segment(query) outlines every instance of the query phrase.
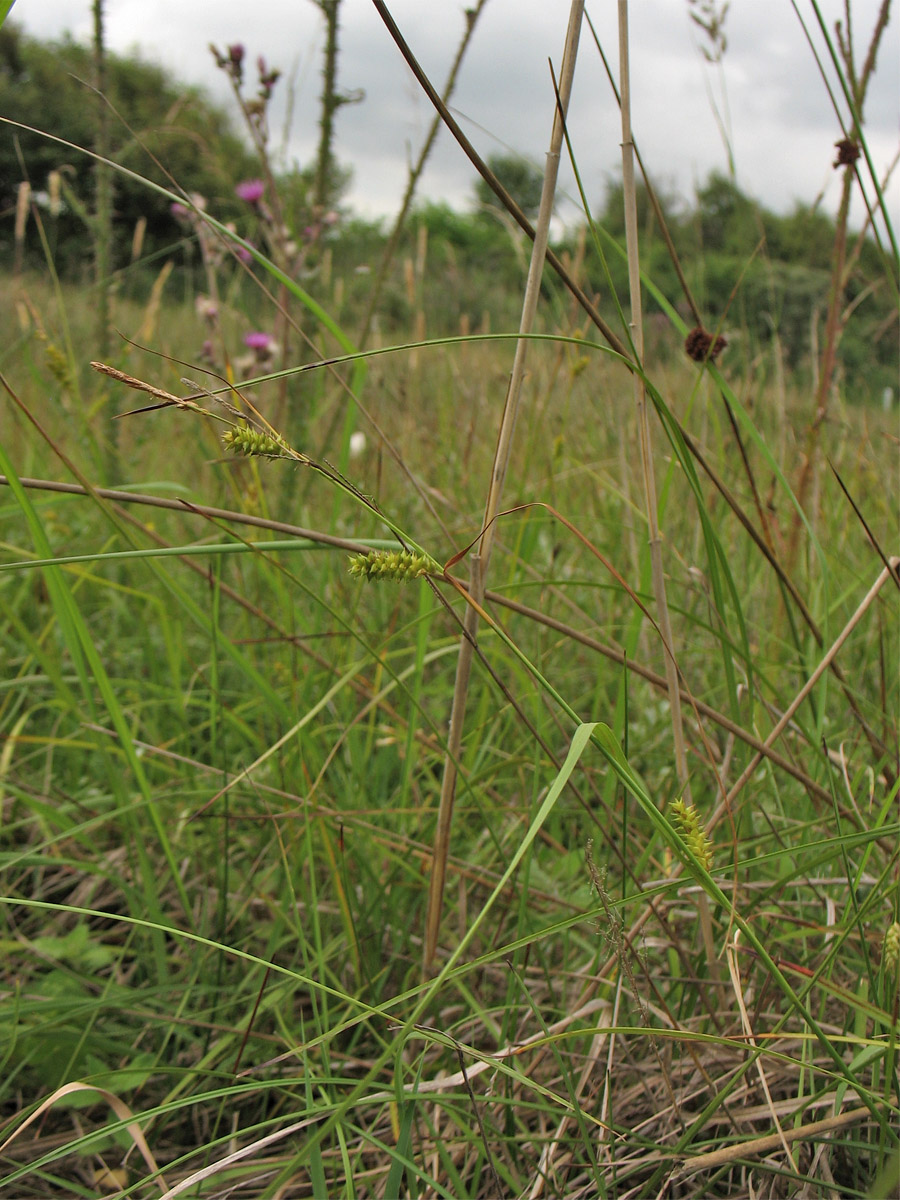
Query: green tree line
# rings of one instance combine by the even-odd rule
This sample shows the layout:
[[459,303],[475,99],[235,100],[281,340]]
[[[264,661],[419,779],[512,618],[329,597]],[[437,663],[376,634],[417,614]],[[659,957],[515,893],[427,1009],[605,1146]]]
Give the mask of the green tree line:
[[[254,171],[256,161],[227,116],[197,89],[176,82],[163,68],[136,58],[108,55],[106,100],[111,106],[111,157],[115,162],[165,187],[203,194],[219,217],[226,220],[239,214],[242,205],[233,192],[235,183]],[[0,113],[9,119],[38,129],[86,150],[94,148],[97,105],[103,102],[92,89],[93,65],[90,50],[70,40],[45,43],[27,36],[7,21],[0,30]],[[0,210],[4,215],[2,249],[4,264],[10,261],[16,195],[19,183],[26,179],[51,218],[57,270],[72,276],[89,262],[94,186],[92,160],[78,150],[24,129],[4,124],[0,129]],[[138,221],[145,220],[144,254],[153,255],[179,238],[168,200],[118,172],[114,182],[112,263],[121,265],[127,258]],[[50,173],[61,172],[61,207],[56,215],[49,211]],[[31,228],[27,244],[28,260],[35,264],[43,258],[40,242]]]
[[[814,368],[830,285],[835,229],[830,215],[799,202],[789,214],[773,213],[742,192],[733,179],[713,173],[687,203],[662,190],[657,201],[708,329],[720,328],[730,336],[729,360],[744,365],[776,364],[809,376]],[[202,194],[219,219],[242,221],[247,209],[234,193],[235,183],[259,173],[259,163],[227,114],[198,89],[181,85],[162,68],[133,57],[108,56],[108,100],[114,110],[112,157],[117,163],[165,186]],[[527,256],[522,240],[483,183],[477,181],[468,213],[424,201],[412,215],[398,258],[396,284],[386,292],[383,320],[402,332],[415,304],[426,303],[431,332],[458,332],[462,321],[472,328],[514,320]],[[91,51],[69,40],[47,43],[28,37],[7,22],[0,30],[0,113],[87,149],[94,143],[98,97],[91,89]],[[56,269],[71,277],[86,272],[90,259],[93,174],[89,156],[35,133],[5,125],[0,126],[0,268],[9,269],[14,259],[13,228],[18,184],[26,178],[43,204],[51,171],[62,172],[64,204],[48,227]],[[881,250],[870,236],[861,240],[843,302],[852,313],[839,347],[845,381],[874,395],[895,384],[899,345],[897,309]],[[115,175],[112,269],[127,265],[138,221],[146,222],[141,262],[155,262],[185,238],[166,201],[137,181]],[[616,318],[614,296],[627,297],[621,182],[610,181],[593,217],[603,252],[584,255],[586,282],[611,320]],[[369,276],[352,268],[376,263],[385,239],[380,225],[346,216],[342,226],[330,235],[336,269],[347,268],[350,293],[362,303]],[[645,187],[638,190],[643,270],[670,302],[687,316],[678,279]],[[540,173],[519,156],[501,156],[490,161],[495,172],[526,213],[534,215],[540,195]],[[294,169],[278,178],[284,207],[301,229],[309,194],[309,173]],[[403,257],[414,257],[423,225],[428,236],[428,269],[420,297],[410,299],[400,271]],[[28,230],[25,260],[38,267],[46,254],[32,221]],[[555,249],[576,256],[577,232],[568,232]],[[552,301],[555,284],[549,276],[544,287]],[[548,306],[549,321],[565,310]],[[648,295],[647,312],[652,317],[655,301]]]

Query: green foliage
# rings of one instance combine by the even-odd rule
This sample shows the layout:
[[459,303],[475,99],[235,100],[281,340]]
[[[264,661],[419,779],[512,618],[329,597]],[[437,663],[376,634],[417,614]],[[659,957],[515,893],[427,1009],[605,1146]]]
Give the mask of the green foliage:
[[[534,219],[539,210],[543,183],[543,174],[526,159],[517,155],[494,155],[487,160],[488,166],[528,219]],[[499,200],[484,179],[479,177],[475,185],[476,202],[482,210],[505,211]]]
[[[379,226],[325,222],[312,266],[259,197],[251,213],[274,256],[278,303],[259,323],[316,358],[268,377],[272,339],[265,333],[241,366],[247,278],[193,227],[206,270],[203,295],[161,296],[167,272],[145,306],[121,296],[122,328],[147,328],[154,351],[123,347],[128,376],[90,373],[91,299],[85,286],[24,274],[0,282],[16,336],[3,351],[0,516],[0,994],[0,1191],[5,1196],[219,1194],[595,1196],[781,1193],[895,1194],[899,911],[896,877],[899,645],[893,586],[877,550],[897,545],[892,419],[835,398],[800,471],[798,449],[810,420],[809,395],[796,388],[828,277],[826,226],[815,212],[776,218],[715,177],[687,212],[664,200],[673,237],[704,307],[739,331],[727,368],[647,357],[641,374],[655,425],[643,440],[629,372],[576,328],[584,318],[545,278],[542,334],[529,341],[526,390],[486,590],[466,597],[511,359],[528,243],[504,221],[427,204],[414,214],[390,271],[379,341],[360,355],[347,332],[385,239]],[[638,469],[645,448],[659,482],[672,653],[684,691],[690,795],[675,752]],[[847,289],[846,349],[862,327],[872,347],[896,329],[882,318],[887,271],[869,242]],[[443,819],[442,761],[459,771],[438,957],[422,971],[422,936]],[[169,404],[201,334],[238,387]],[[678,289],[645,192],[639,198],[644,270],[674,303]],[[467,634],[476,650],[461,737],[447,735],[460,643]],[[602,216],[614,286],[622,275],[620,204],[610,187]],[[417,342],[482,310],[501,336]],[[769,389],[760,357],[774,339],[799,372]],[[812,1153],[818,1115],[850,1106],[853,1125]],[[696,3],[694,23],[723,48],[724,5]],[[760,1155],[774,1105],[798,1139]],[[297,226],[308,203],[308,181],[293,173],[284,203]],[[114,423],[106,394],[127,384],[135,414]],[[75,493],[43,489],[25,474],[90,482]],[[108,1087],[114,1117],[87,1093],[53,1094],[71,1085]],[[569,255],[573,271],[594,272],[587,237]],[[114,426],[120,438],[122,476],[101,451]],[[868,521],[865,535],[825,456]],[[4,59],[24,87],[19,43]],[[794,481],[810,467],[812,484],[802,505]],[[228,188],[208,197],[218,216],[231,198]],[[461,615],[476,602],[483,618],[477,631]],[[604,275],[599,304],[614,309]]]
[[[746,986],[769,989],[753,1028],[788,1097],[814,1072],[819,1095],[836,1102],[847,1087],[877,1110],[889,1059],[891,975],[876,962],[897,903],[891,868],[897,832],[884,761],[870,751],[835,680],[795,715],[787,747],[800,780],[767,759],[707,844],[702,834],[722,792],[751,761],[752,748],[715,718],[727,704],[722,645],[731,641],[751,686],[736,712],[737,728],[763,737],[786,705],[822,651],[793,641],[783,593],[735,518],[707,486],[695,498],[680,465],[668,481],[666,538],[686,556],[673,555],[674,635],[711,751],[692,756],[692,808],[673,795],[668,707],[658,688],[588,646],[584,634],[622,645],[627,663],[642,668],[648,626],[625,585],[633,510],[612,478],[620,446],[635,446],[628,379],[600,354],[570,373],[567,345],[530,347],[532,410],[514,470],[522,500],[551,498],[583,531],[584,542],[539,507],[503,515],[494,593],[541,611],[553,628],[485,601],[502,626],[480,634],[471,723],[459,751],[461,784],[453,826],[453,910],[443,928],[449,955],[468,939],[450,974],[422,981],[420,947],[459,625],[431,589],[462,611],[439,569],[409,587],[371,586],[347,573],[346,545],[313,546],[305,533],[274,545],[250,526],[129,504],[134,526],[89,497],[29,494],[35,511],[27,520],[15,495],[0,493],[0,647],[9,680],[0,701],[2,818],[0,931],[9,999],[0,1012],[0,1115],[21,1121],[61,1083],[102,1083],[136,1114],[163,1111],[141,1124],[171,1186],[255,1138],[305,1120],[305,1136],[271,1146],[271,1170],[320,1180],[317,1195],[361,1194],[404,1153],[414,1195],[433,1171],[444,1195],[478,1195],[479,1163],[453,1157],[458,1142],[502,1148],[503,1194],[523,1195],[541,1167],[539,1135],[573,1123],[550,1196],[575,1194],[592,1169],[600,1101],[577,1084],[610,1024],[630,1043],[611,1074],[615,1139],[631,1193],[641,1195],[661,1159],[717,1149],[723,1133],[700,1109],[731,1110],[736,1079],[745,1103],[765,1104],[733,991],[714,987],[722,967],[703,950],[696,909],[705,890],[714,951],[742,932]],[[347,468],[443,562],[477,532],[479,489],[490,468],[489,381],[502,396],[511,343],[502,340],[375,356],[361,397],[439,511],[435,522],[404,474],[372,453]],[[228,458],[197,415],[168,409],[122,423],[132,440],[129,484],[178,479],[177,497],[263,512],[352,541],[373,536],[372,524],[288,463]],[[793,578],[820,617],[839,627],[881,567],[823,471],[822,562],[799,555]],[[68,1111],[26,1130],[34,1143],[2,1163],[0,1190],[15,1195],[70,1194],[98,1148],[78,1143]],[[881,480],[891,449],[860,417],[845,412],[824,436],[851,490],[873,489],[867,508],[878,537],[897,528]],[[894,738],[897,700],[879,682],[897,674],[897,634],[884,609],[855,634],[847,664],[882,663],[853,673],[851,693],[871,726]],[[72,421],[35,344],[19,346],[4,368],[25,390],[35,417],[77,457]],[[733,490],[748,490],[739,455],[717,428],[714,392],[690,425]],[[481,1131],[464,1087],[422,1093],[421,1086],[480,1063],[486,1046],[515,1050],[490,1062],[496,1083],[478,1094]],[[864,1185],[879,1169],[877,1118],[866,1139],[831,1156],[834,1177]],[[720,603],[696,526],[706,512],[741,591]],[[78,1127],[115,1162],[126,1156],[106,1113],[79,1093]],[[14,459],[44,477],[63,469],[25,423]],[[501,632],[588,722],[573,728],[561,706],[539,704],[535,681]],[[761,459],[783,434],[768,392],[756,388]],[[165,307],[158,345],[185,358],[185,312]],[[702,384],[688,363],[665,374],[678,401]],[[83,291],[68,290],[75,340],[86,343]],[[847,751],[848,784],[821,751],[823,738]],[[332,448],[326,421],[310,421],[307,449]],[[149,1192],[149,1169],[130,1155],[131,1192]],[[34,569],[34,551],[91,559]],[[132,373],[165,382],[164,367],[148,356]],[[815,1034],[824,1004],[837,1064]],[[698,1105],[697,1061],[718,1067]],[[378,233],[359,223],[348,231],[361,253]],[[588,545],[598,540],[620,578],[600,568]],[[792,510],[779,487],[769,511],[784,522]],[[391,558],[370,554],[356,569],[365,576]],[[252,388],[265,412],[277,384]],[[179,554],[135,558],[163,541]],[[304,373],[300,395],[307,404],[317,373]],[[730,903],[736,868],[741,871],[740,907]],[[671,1121],[668,1081],[685,1123]],[[3,427],[4,444],[18,434],[16,414]],[[778,947],[778,970],[756,943]],[[793,395],[788,422],[807,419]],[[427,254],[440,252],[437,215]],[[403,1141],[407,1119],[423,1133]]]
[[[733,338],[728,360],[745,367],[776,347],[783,367],[801,371],[803,380],[811,377],[813,361],[823,342],[835,233],[834,220],[821,210],[798,204],[787,216],[773,213],[742,192],[735,182],[715,172],[697,192],[693,207],[685,207],[663,189],[655,189],[669,233],[709,328],[723,327]],[[860,297],[839,343],[839,359],[847,387],[859,397],[880,395],[883,386],[896,385],[898,326],[890,293],[885,284],[883,259],[874,240],[866,236],[859,247],[858,261],[845,293],[846,307]],[[642,270],[674,305],[681,306],[681,288],[645,186],[641,182],[636,191]],[[627,267],[624,255],[606,255],[606,271],[595,261],[589,265],[591,284],[603,297],[611,289],[622,298],[627,295]],[[624,247],[622,183],[610,182],[599,209],[598,224]],[[651,314],[656,306],[649,294],[644,307]]]
[[750,198],[743,194],[734,181],[714,171],[697,193],[696,221],[703,250],[736,254],[749,254],[759,242],[763,234],[758,205]]
[[[255,160],[232,129],[229,118],[207,100],[199,90],[176,83],[163,68],[137,59],[108,55],[107,69],[113,161],[173,190],[202,193],[222,220],[238,215],[243,209],[233,192],[235,182],[253,172]],[[0,111],[7,118],[40,129],[86,150],[94,146],[96,105],[103,102],[90,89],[93,72],[90,50],[67,39],[58,43],[41,43],[7,23],[0,31]],[[62,171],[64,211],[49,223],[58,269],[75,272],[88,260],[90,240],[86,222],[92,208],[93,182],[92,162],[85,154],[35,133],[2,124],[0,128],[0,209],[14,207],[17,182],[26,177],[38,195],[47,190],[50,171]],[[178,240],[179,231],[165,200],[137,182],[116,173],[114,180],[114,267],[124,264],[138,220],[147,219],[145,250],[149,254]],[[40,244],[29,221],[28,252],[34,262],[41,258]],[[6,241],[2,251],[8,266],[10,241]]]
[[[624,208],[624,189],[620,179],[609,179],[606,184],[602,203],[597,218],[604,230],[613,236],[624,241],[625,231]],[[635,186],[635,200],[639,238],[654,241],[659,238],[659,221],[646,184],[641,179]],[[683,249],[686,220],[678,196],[654,182],[655,197],[664,219],[675,239],[677,245],[681,241]]]

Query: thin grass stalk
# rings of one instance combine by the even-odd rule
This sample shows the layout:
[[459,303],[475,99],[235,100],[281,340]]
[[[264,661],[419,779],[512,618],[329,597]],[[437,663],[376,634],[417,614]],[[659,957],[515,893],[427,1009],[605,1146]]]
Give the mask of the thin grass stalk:
[[[846,161],[839,156],[834,165],[843,167],[823,348],[811,422],[807,432],[806,445],[796,492],[798,503],[803,505],[811,483],[823,423],[827,417],[838,361],[838,348],[850,311],[844,310],[846,289],[853,263],[848,261],[847,249],[850,203],[854,183],[859,182],[861,195],[866,196],[854,157]],[[842,86],[850,115],[849,130],[845,141],[855,145],[857,155],[863,150],[871,168],[863,126],[863,108],[878,49],[889,17],[890,0],[882,0],[861,73],[857,76],[854,62],[849,5],[845,5],[846,31],[842,32],[841,21],[835,24],[837,51],[832,45],[818,4],[813,3],[813,8],[831,54],[832,60]],[[799,515],[794,515],[787,561],[792,562],[796,556],[800,531]],[[878,188],[877,173],[871,169],[872,179]],[[872,219],[871,208],[866,200],[867,211]],[[872,218],[873,233],[878,234]]]
[[[527,236],[534,240],[535,230],[531,223],[491,170],[480,157],[438,94],[410,49],[393,19],[383,0],[373,0],[374,6],[413,74],[440,115],[444,124],[475,168],[500,201],[503,206]],[[546,260],[607,342],[608,346],[630,364],[631,360],[627,348],[606,322],[585,292],[576,282],[552,249],[547,247]]]
[[[21,476],[17,481],[22,487],[78,496],[96,494],[100,499],[112,501],[118,515],[131,520],[122,505],[151,506],[209,519],[284,533],[292,539],[309,541],[353,553],[364,552],[374,547],[391,548],[400,544],[386,539],[349,539],[275,520],[236,511],[195,504],[186,505],[182,500],[98,487],[88,490],[80,485]],[[665,677],[644,666],[620,649],[600,642],[572,626],[502,594],[485,589],[485,600],[557,632],[626,669],[665,694],[668,687]],[[802,784],[812,798],[828,802],[831,794],[793,762],[779,754],[752,733],[682,687],[681,696],[691,707],[773,763],[776,768]],[[163,554],[177,555],[185,565],[207,577],[209,571],[181,547],[173,547],[148,526],[138,523],[142,532],[152,537],[160,549],[129,551],[101,557],[121,560]],[[222,582],[222,592],[249,610],[255,619],[282,633],[282,629],[267,612],[246,601]],[[97,561],[97,554],[80,556],[54,556],[52,562],[59,565]],[[207,544],[201,549],[204,556],[220,552],[221,548]],[[38,559],[27,564],[28,570],[49,565]],[[0,570],[24,569],[25,564],[4,564]],[[281,544],[256,543],[262,549],[284,548]],[[8,478],[0,473],[0,488],[9,485]],[[310,655],[322,667],[325,659]],[[829,666],[833,671],[836,665],[833,659]]]
[[[900,588],[900,557],[893,557],[880,573],[876,580],[843,629],[783,714],[765,740],[765,745],[770,747],[787,727],[802,703],[828,668],[853,630],[872,605],[878,593],[889,578]],[[732,804],[761,762],[762,756],[758,750],[750,760],[745,769],[716,810],[712,821],[717,821],[721,814],[731,809]]]
[[24,261],[25,235],[31,197],[31,187],[29,181],[23,181],[18,184],[14,232],[15,257],[14,258],[13,275],[16,279],[21,275]]
[[[632,372],[635,405],[638,417],[638,429],[648,523],[653,585],[664,649],[665,672],[668,688],[678,784],[686,804],[691,803],[677,667],[674,656],[670,616],[667,601],[662,560],[661,543],[646,391],[642,373]],[[638,362],[643,360],[643,329],[633,146],[630,113],[630,76],[628,42],[628,0],[618,0],[622,136],[623,184],[631,311],[631,334]]]
[[107,79],[103,0],[94,0],[92,9],[93,23],[93,50],[96,94],[93,100],[96,112],[95,137],[95,206],[93,236],[95,275],[97,290],[96,330],[97,346],[101,356],[105,357],[109,354],[110,335],[110,257],[112,242],[112,171],[107,162],[111,152],[108,108],[106,99]]
[[424,963],[426,971],[434,960],[440,923],[460,749],[465,719],[466,703],[474,646],[495,531],[520,403],[528,345],[526,338],[533,328],[539,298],[565,126],[565,117],[570,100],[585,0],[572,0],[566,37],[556,108],[519,328],[522,339],[517,342],[493,463],[478,553],[471,556],[469,590],[474,603],[467,608],[456,674],[436,833],[425,930]]
[[[690,309],[696,325],[703,326],[704,322],[687,280],[658,197],[637,145],[632,138],[634,154],[640,168],[647,195],[652,207],[674,269],[680,284],[685,301]],[[621,105],[620,93],[600,40],[588,13],[586,19],[605,70],[609,84],[617,103]]]
[[[381,296],[389,267],[395,255],[412,203],[418,183],[443,123],[440,112],[436,113],[416,161],[409,169],[406,189],[392,229],[384,249],[367,305],[358,339],[359,349],[365,349],[371,329],[373,318]],[[487,0],[479,0],[475,7],[465,10],[466,27],[445,84],[442,97],[444,104],[448,104],[454,90],[461,65],[470,42],[477,22]]]

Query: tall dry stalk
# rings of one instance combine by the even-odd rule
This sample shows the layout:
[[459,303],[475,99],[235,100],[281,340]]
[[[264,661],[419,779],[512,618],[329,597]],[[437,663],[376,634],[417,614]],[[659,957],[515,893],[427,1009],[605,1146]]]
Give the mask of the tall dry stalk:
[[[690,804],[690,795],[677,666],[674,654],[670,617],[666,593],[648,410],[643,374],[634,370],[632,377],[649,534],[652,576],[658,623],[663,642],[666,678],[668,686],[678,785],[685,802]],[[643,331],[633,144],[630,111],[630,80],[628,22],[628,0],[618,0],[622,140],[623,186],[631,313],[630,326],[635,355],[640,364],[643,359]]]
[[109,164],[111,146],[107,97],[107,71],[103,0],[94,0],[92,9],[93,27],[93,51],[95,95],[93,99],[96,112],[94,146],[96,157],[94,165],[95,189],[95,205],[92,234],[97,295],[96,318],[97,351],[100,357],[108,357],[111,327],[110,312],[110,272],[112,241],[112,220],[113,186],[112,169]]
[[25,235],[31,200],[31,187],[29,181],[21,181],[17,189],[17,199],[14,230],[14,238],[15,252],[13,272],[14,277],[21,275],[24,263]]
[[[632,378],[648,524],[651,570],[659,631],[662,639],[679,798],[686,811],[692,811],[692,805],[681,704],[680,688],[665,583],[646,389],[642,371],[632,371]],[[635,356],[639,366],[643,361],[643,328],[634,162],[635,156],[630,113],[630,74],[628,20],[628,0],[618,0],[618,16],[620,69],[624,214],[628,263],[630,303],[630,327]],[[711,912],[706,894],[701,892],[698,899],[699,924],[710,968],[715,961]]]
[[324,212],[332,197],[332,187],[334,171],[334,157],[333,150],[335,114],[341,105],[348,100],[337,91],[336,81],[337,75],[339,13],[341,0],[313,0],[324,16],[326,36],[323,60],[323,84],[320,102],[320,136],[317,154],[313,194],[314,209]]
[[[479,622],[478,610],[484,600],[484,586],[495,534],[495,520],[499,512],[520,402],[528,342],[524,338],[517,341],[513,366],[506,396],[494,458],[478,550],[470,556],[469,592],[472,602],[466,610],[457,668],[437,825],[425,931],[424,964],[427,971],[434,958],[440,924],[450,835],[471,665]],[[519,329],[520,336],[530,334],[534,324],[548,239],[567,110],[571,92],[584,6],[583,0],[572,0],[570,11],[556,108]]]
[[[882,0],[862,68],[858,73],[855,62],[849,4],[845,5],[845,27],[839,20],[835,27],[835,37],[846,80],[845,97],[849,111],[849,120],[843,127],[845,136],[836,144],[837,154],[833,169],[842,169],[841,191],[837,217],[823,346],[819,367],[813,414],[807,433],[806,443],[796,490],[797,503],[803,507],[813,476],[822,426],[827,418],[838,364],[838,347],[852,309],[847,303],[847,288],[858,255],[848,255],[848,237],[851,197],[858,178],[857,164],[863,145],[863,110],[868,88],[875,66],[878,50],[889,19],[890,0]],[[787,561],[792,562],[796,556],[801,526],[800,513],[794,513]],[[858,236],[861,245],[863,233]]]

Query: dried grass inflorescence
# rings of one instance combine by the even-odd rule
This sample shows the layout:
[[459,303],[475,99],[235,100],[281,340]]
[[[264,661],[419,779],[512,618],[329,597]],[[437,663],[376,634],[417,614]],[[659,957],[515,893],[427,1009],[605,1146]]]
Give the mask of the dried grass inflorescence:
[[285,443],[277,437],[254,429],[242,422],[223,434],[222,440],[224,445],[234,453],[246,456],[289,457],[289,450]]
[[838,152],[837,157],[833,165],[836,170],[838,167],[851,165],[856,162],[861,153],[859,144],[853,138],[844,138],[834,144]]
[[429,574],[441,574],[441,568],[429,555],[404,550],[402,551],[375,551],[369,554],[361,553],[351,557],[349,568],[351,574],[357,577],[369,579],[392,579],[398,581],[411,580]]
[[727,341],[723,336],[711,334],[701,326],[697,326],[689,332],[685,340],[685,350],[689,358],[696,362],[714,361],[718,355],[727,345]]

